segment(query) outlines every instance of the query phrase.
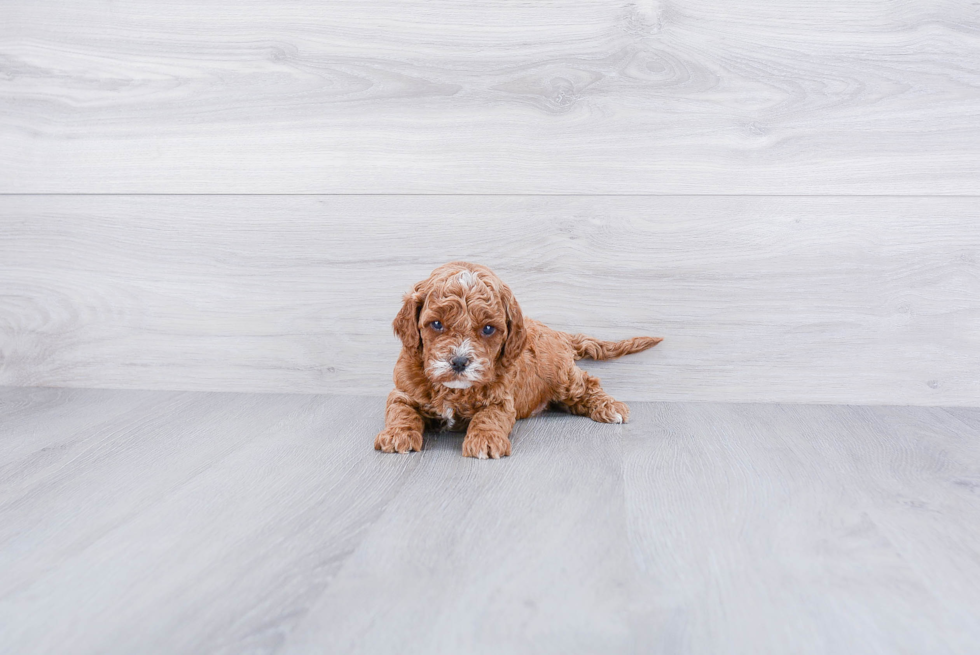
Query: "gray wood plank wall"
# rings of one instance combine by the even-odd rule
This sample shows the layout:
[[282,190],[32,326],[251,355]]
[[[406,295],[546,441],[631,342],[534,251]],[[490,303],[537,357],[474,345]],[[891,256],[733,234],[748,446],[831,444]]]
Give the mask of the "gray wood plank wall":
[[160,2],[123,2],[4,3],[0,10],[0,211],[0,384],[216,390],[381,393],[387,388],[396,346],[388,325],[402,291],[440,262],[465,257],[495,267],[518,292],[529,313],[558,327],[611,338],[648,332],[668,337],[655,351],[593,368],[625,399],[980,405],[980,273],[980,4],[949,1],[680,1],[400,2]]
[[2,90],[0,192],[361,193],[863,193],[973,194],[980,191],[980,4],[955,0],[660,1],[552,0],[509,2],[438,0],[168,2],[133,0],[126,2],[6,2],[0,12],[0,83]]
[[389,327],[404,292],[441,262],[464,258],[489,264],[514,288],[525,312],[558,328],[612,338],[649,334],[667,337],[657,349],[617,361],[589,365],[623,399],[765,401],[974,405],[980,398],[980,233],[974,198],[738,197],[299,196],[0,196],[0,275],[5,282],[0,305],[0,384],[278,392],[387,393],[398,344]]

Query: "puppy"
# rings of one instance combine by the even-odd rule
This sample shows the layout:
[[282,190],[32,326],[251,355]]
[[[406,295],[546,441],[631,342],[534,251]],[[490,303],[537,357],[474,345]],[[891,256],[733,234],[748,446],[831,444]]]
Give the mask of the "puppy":
[[464,262],[452,262],[439,267],[404,297],[404,303],[392,325],[403,346],[394,370],[394,389],[387,398],[384,430],[375,438],[375,449],[388,453],[421,451],[425,424],[467,431],[461,448],[464,456],[495,459],[512,454],[509,436],[516,420],[535,415],[552,404],[577,415],[587,416],[598,422],[623,423],[628,419],[628,407],[605,393],[598,379],[576,366],[575,360],[586,358],[605,360],[644,350],[658,344],[662,338],[638,337],[615,342],[559,332],[524,316],[510,289],[489,268]]

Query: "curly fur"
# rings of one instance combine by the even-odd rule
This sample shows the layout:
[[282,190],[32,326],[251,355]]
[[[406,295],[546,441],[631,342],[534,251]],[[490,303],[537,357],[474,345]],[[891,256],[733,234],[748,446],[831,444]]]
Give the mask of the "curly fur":
[[553,405],[600,422],[621,423],[628,420],[628,406],[612,398],[600,387],[600,381],[575,365],[577,358],[609,359],[651,348],[663,339],[643,336],[615,342],[557,331],[524,316],[510,289],[488,267],[462,262],[452,262],[439,267],[404,297],[404,302],[392,325],[403,346],[394,371],[395,388],[387,399],[384,430],[376,437],[375,448],[385,452],[421,451],[425,425],[467,430],[462,449],[464,457],[495,458],[512,454],[509,435],[516,420],[529,417]]

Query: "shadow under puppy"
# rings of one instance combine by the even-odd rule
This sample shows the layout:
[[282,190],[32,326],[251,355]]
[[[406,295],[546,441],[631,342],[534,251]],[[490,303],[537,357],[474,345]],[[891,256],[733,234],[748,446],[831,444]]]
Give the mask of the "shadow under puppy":
[[639,337],[613,342],[560,332],[524,316],[510,289],[488,267],[462,262],[452,262],[435,269],[429,278],[414,285],[392,325],[403,346],[394,370],[395,389],[388,396],[385,415],[385,429],[376,436],[375,449],[390,453],[422,450],[424,424],[467,430],[462,448],[463,456],[494,459],[512,454],[509,436],[516,420],[535,415],[552,404],[603,423],[624,423],[628,418],[628,406],[612,398],[601,388],[599,379],[579,368],[574,362],[583,358],[605,360],[644,350],[658,344],[662,338]]

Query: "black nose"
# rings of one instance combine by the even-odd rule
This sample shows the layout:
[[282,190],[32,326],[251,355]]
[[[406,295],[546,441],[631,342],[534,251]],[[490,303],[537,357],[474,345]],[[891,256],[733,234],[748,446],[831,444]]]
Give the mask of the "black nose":
[[451,363],[452,368],[456,373],[460,373],[464,371],[467,366],[469,362],[468,358],[464,356],[457,356],[452,358]]

